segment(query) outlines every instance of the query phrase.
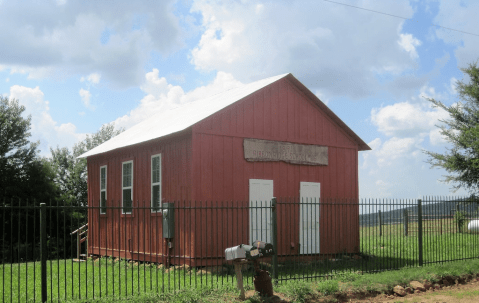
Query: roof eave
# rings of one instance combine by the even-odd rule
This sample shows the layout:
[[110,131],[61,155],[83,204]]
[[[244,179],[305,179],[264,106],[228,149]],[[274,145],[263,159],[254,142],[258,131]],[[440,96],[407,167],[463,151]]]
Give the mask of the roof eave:
[[373,150],[352,130],[335,114],[312,92],[303,84],[290,73],[285,77],[290,81],[307,96],[317,104],[323,112],[324,112],[345,131],[358,145],[358,150],[361,151]]
[[83,158],[89,159],[87,158],[102,156],[109,153],[116,152],[122,149],[125,149],[134,147],[139,146],[145,144],[149,144],[153,141],[158,140],[164,140],[189,134],[191,134],[192,130],[192,126],[191,126],[179,131],[160,137],[154,138],[150,140],[130,145],[120,147],[100,153],[95,154],[86,156],[82,156],[87,153],[85,153],[76,158],[78,159]]

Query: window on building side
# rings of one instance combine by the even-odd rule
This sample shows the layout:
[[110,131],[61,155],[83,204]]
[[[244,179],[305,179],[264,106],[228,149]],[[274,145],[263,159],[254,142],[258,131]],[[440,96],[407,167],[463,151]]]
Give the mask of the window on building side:
[[133,161],[129,161],[127,162],[123,162],[122,167],[122,212],[125,214],[130,214],[132,211],[133,188]]
[[100,214],[106,214],[106,210],[107,190],[107,166],[103,166],[101,167],[100,168]]
[[161,206],[161,154],[152,156],[151,161],[151,208],[152,212],[156,212],[160,210]]

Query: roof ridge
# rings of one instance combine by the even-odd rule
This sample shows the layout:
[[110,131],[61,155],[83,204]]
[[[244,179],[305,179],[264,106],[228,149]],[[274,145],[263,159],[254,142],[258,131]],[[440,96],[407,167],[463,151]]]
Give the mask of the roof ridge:
[[[291,74],[289,73],[279,75],[270,77],[234,87],[211,95],[188,102],[162,112],[155,113],[146,119],[134,125],[124,132],[87,152],[78,157],[83,158],[151,140],[175,133],[183,130],[197,123],[211,115],[232,104],[259,90]],[[171,113],[175,111],[182,111],[183,117],[171,117]]]

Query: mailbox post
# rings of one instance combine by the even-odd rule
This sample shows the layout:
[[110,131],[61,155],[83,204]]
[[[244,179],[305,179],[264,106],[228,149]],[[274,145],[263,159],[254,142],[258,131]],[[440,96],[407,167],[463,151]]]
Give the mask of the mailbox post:
[[273,296],[273,291],[271,279],[269,272],[260,269],[258,265],[258,259],[263,257],[274,256],[273,244],[260,241],[255,241],[252,246],[243,244],[225,249],[226,261],[233,261],[234,266],[237,279],[237,286],[240,293],[240,299],[245,301],[245,293],[244,289],[241,269],[243,265],[252,261],[257,275],[254,276],[254,280],[255,290],[259,292],[261,296],[269,297]]

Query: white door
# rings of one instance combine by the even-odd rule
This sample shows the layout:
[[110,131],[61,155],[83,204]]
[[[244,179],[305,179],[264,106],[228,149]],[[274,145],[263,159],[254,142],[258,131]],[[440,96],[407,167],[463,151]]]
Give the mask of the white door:
[[300,254],[320,254],[320,187],[320,183],[306,182],[300,182],[300,228],[299,226],[300,234]]
[[273,180],[249,179],[249,192],[250,208],[249,217],[250,223],[249,246],[256,240],[264,241],[270,243],[271,243],[271,200],[273,196]]

